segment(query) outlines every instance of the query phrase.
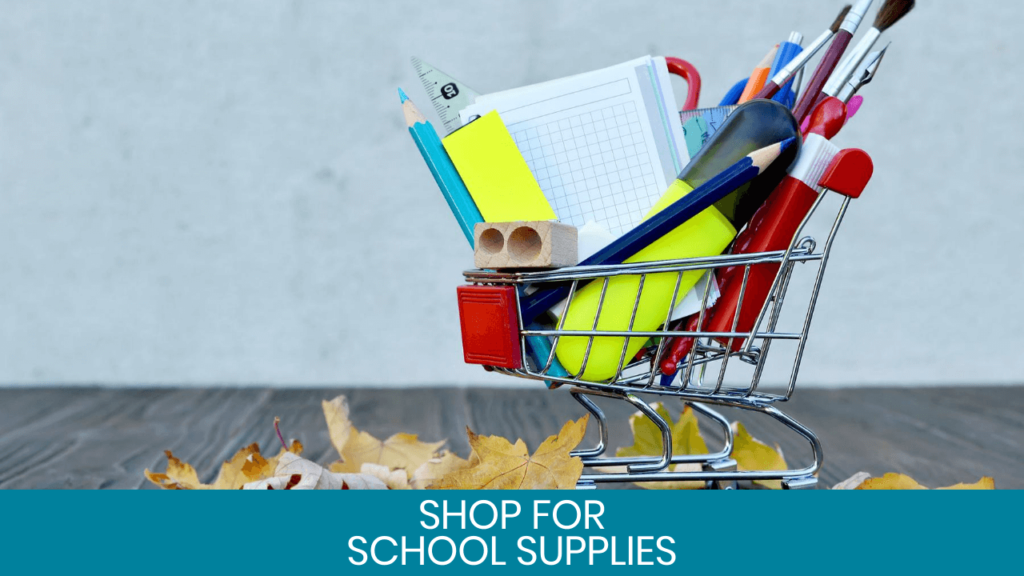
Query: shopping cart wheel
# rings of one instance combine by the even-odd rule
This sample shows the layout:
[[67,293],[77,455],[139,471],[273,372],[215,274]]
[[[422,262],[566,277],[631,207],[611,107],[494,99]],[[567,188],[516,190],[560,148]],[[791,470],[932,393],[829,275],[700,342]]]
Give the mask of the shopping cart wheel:
[[818,480],[815,476],[811,476],[806,477],[785,479],[782,480],[782,485],[783,489],[793,490],[794,489],[812,489],[816,488]]

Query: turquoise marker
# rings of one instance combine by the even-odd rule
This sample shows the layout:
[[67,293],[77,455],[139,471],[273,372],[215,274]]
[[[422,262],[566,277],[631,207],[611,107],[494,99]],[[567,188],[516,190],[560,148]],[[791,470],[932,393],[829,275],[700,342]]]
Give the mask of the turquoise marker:
[[471,196],[442,145],[441,141],[433,127],[419,111],[400,87],[398,90],[409,131],[413,138],[439,187],[471,246],[474,246],[474,225],[484,221]]
[[[400,87],[398,91],[409,131],[471,246],[474,247],[474,226],[484,220],[430,122],[426,120]],[[528,336],[527,341],[530,354],[538,365],[538,370],[543,368],[550,354],[551,346],[549,340],[543,336]],[[567,377],[567,373],[555,358],[548,373],[556,377]],[[547,381],[548,387],[555,387],[554,383]]]

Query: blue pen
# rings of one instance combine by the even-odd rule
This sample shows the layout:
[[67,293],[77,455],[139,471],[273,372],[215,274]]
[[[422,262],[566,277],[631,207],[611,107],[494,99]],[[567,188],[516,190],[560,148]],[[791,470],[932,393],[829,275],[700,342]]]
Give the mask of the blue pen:
[[[788,64],[802,52],[801,44],[803,40],[802,34],[798,32],[792,32],[787,41],[780,44],[778,51],[772,65],[770,74],[773,78],[782,68]],[[794,79],[789,79],[772,99],[784,105],[788,108],[792,108],[795,104],[796,94],[794,88]]]
[[745,88],[749,78],[744,78],[735,84],[725,95],[719,105],[720,106],[729,106],[737,104]]

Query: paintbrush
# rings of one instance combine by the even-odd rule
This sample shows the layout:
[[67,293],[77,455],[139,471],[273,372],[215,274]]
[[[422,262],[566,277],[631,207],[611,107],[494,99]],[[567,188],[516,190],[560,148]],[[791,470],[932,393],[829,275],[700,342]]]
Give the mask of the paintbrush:
[[838,93],[841,88],[853,75],[881,35],[913,9],[915,4],[914,0],[886,0],[876,16],[873,26],[858,43],[844,61],[840,73],[834,74],[825,88],[832,90],[832,94]]
[[839,14],[832,26],[813,41],[792,60],[772,77],[770,81],[755,95],[753,99],[770,99],[811,60],[810,59],[836,34],[852,6],[847,4]]
[[865,85],[872,81],[883,58],[889,46],[889,45],[879,51],[872,52],[863,61],[849,80],[837,94],[838,99],[848,103],[853,96]]
[[806,89],[794,111],[795,118],[800,122],[809,114],[820,99],[822,88],[832,75],[873,0],[858,0],[842,22],[829,49],[822,58],[808,84]]

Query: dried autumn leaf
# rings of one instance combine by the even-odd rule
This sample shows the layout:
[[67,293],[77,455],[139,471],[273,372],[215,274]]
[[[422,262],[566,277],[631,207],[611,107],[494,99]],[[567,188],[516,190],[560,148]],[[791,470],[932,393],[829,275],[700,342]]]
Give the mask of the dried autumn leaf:
[[258,444],[254,443],[241,449],[230,459],[223,463],[217,478],[212,485],[202,484],[198,479],[198,475],[193,467],[177,458],[169,451],[164,451],[168,459],[168,467],[164,473],[154,473],[146,469],[143,474],[153,483],[165,489],[238,489],[247,483],[273,476],[279,460],[285,453],[300,454],[304,448],[300,442],[294,441],[287,452],[282,448],[278,455],[266,460],[262,457]]
[[378,489],[383,490],[389,488],[384,482],[371,474],[340,474],[327,471],[322,467],[310,461],[291,453],[285,453],[280,458],[273,477],[245,484],[243,488],[249,490],[271,489],[286,490],[300,490],[304,489],[319,490],[335,490],[348,489],[352,490],[371,489]]
[[333,463],[330,467],[331,472],[358,473],[364,464],[368,463],[382,465],[391,470],[401,469],[406,471],[407,477],[421,465],[435,456],[438,449],[444,445],[445,441],[430,443],[420,442],[416,434],[398,433],[382,441],[365,432],[359,431],[349,422],[349,410],[345,396],[339,396],[332,400],[323,402],[324,412],[332,442],[341,457],[341,461]]
[[431,487],[443,477],[456,471],[468,468],[479,462],[479,459],[474,452],[467,461],[449,451],[445,450],[437,457],[430,459],[415,470],[410,480],[413,489],[426,489]]
[[855,474],[849,478],[843,481],[838,483],[832,487],[832,490],[854,490],[866,480],[871,478],[871,473],[861,471]]
[[350,436],[352,427],[349,417],[350,412],[346,398],[343,394],[329,401],[327,400],[322,400],[322,406],[325,418],[328,428],[329,436],[332,444],[340,455]]
[[854,489],[858,490],[920,490],[927,489],[908,476],[896,473],[887,473],[881,478],[870,478],[864,481]]
[[[686,406],[678,421],[673,421],[667,409],[660,403],[651,403],[656,412],[671,427],[672,449],[673,455],[707,454],[708,450],[705,442],[700,433],[698,420],[691,407]],[[660,456],[664,449],[660,430],[651,419],[640,412],[635,412],[628,421],[633,434],[634,442],[632,446],[616,449],[616,457],[645,456]],[[701,489],[705,487],[705,481],[677,481],[675,482],[641,482],[635,483],[638,487],[649,489]],[[682,463],[670,465],[669,470],[675,472],[699,472],[702,468],[701,463]],[[610,472],[623,471],[625,467],[608,467]]]
[[435,484],[435,488],[452,489],[572,489],[581,475],[583,468],[582,460],[569,454],[583,439],[589,414],[575,422],[571,420],[564,425],[559,433],[546,439],[531,456],[524,442],[520,438],[514,445],[504,438],[496,436],[479,436],[467,428],[470,446],[479,461],[473,466],[447,474]]
[[[924,490],[928,489],[909,476],[897,473],[888,473],[879,478],[866,478],[854,486],[847,489],[866,490]],[[988,477],[982,477],[979,481],[973,484],[960,483],[955,485],[937,489],[946,490],[995,490],[994,478]],[[864,473],[859,474],[837,486],[849,486]]]
[[995,490],[995,483],[993,477],[982,477],[979,481],[973,484],[959,483],[955,485],[938,489],[949,490]]
[[361,466],[360,474],[376,477],[386,485],[388,489],[395,490],[404,490],[411,489],[408,476],[404,470],[396,470],[392,471],[385,466],[376,464],[366,463]]
[[[781,448],[777,443],[774,449],[752,437],[741,423],[737,421],[732,424],[732,428],[734,435],[734,445],[731,456],[737,463],[737,471],[764,471],[787,470],[788,466],[783,456]],[[772,489],[782,489],[781,480],[757,480],[753,483]]]

